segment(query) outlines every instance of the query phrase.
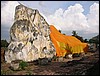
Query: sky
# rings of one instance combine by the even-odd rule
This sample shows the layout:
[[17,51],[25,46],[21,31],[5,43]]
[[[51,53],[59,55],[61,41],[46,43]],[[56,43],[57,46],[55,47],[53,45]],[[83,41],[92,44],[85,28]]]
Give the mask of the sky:
[[8,42],[10,39],[10,29],[14,22],[15,7],[20,3],[24,5],[33,9],[38,9],[40,13],[45,19],[49,24],[49,25],[53,25],[59,30],[61,30],[61,32],[67,35],[72,35],[72,32],[73,30],[77,32],[79,36],[81,36],[85,39],[89,39],[93,37],[98,35],[99,33],[99,1],[1,1],[1,39],[6,39]]

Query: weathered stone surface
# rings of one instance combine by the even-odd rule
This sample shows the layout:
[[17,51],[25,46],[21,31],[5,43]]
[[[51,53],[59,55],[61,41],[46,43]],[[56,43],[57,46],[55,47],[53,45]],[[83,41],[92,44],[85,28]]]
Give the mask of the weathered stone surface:
[[22,60],[13,60],[15,61],[11,61],[10,68],[10,69],[15,70],[19,70],[19,65],[21,61]]
[[39,58],[44,58],[44,57],[48,58],[52,58],[55,53],[55,51],[53,50],[55,50],[53,45],[50,39],[50,30],[49,25],[45,20],[40,14],[38,10],[29,8],[21,4],[17,6],[15,12],[15,17],[14,22],[10,30],[10,39],[11,37],[10,43],[8,47],[8,51],[5,54],[5,60],[9,63],[13,60],[17,60],[20,59],[18,60],[28,61],[26,62],[36,60]]

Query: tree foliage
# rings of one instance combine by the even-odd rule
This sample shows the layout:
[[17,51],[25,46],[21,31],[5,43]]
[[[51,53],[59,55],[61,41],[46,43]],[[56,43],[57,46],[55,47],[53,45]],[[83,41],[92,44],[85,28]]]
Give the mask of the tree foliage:
[[78,36],[78,33],[76,31],[72,31],[72,33],[73,35],[71,36],[76,36],[74,37]]
[[9,43],[5,40],[1,40],[1,47],[8,47]]
[[61,30],[58,31],[61,33]]
[[100,41],[91,39],[90,38],[89,43],[94,43],[99,44],[99,42]]
[[86,40],[85,38],[84,42],[88,42],[87,38]]
[[89,43],[94,43],[99,44],[99,35],[98,35],[94,37],[93,36],[90,40],[89,38]]
[[72,34],[72,36],[76,37],[78,39],[82,42],[84,42],[83,37],[77,35],[79,34],[75,31],[72,31],[73,36]]

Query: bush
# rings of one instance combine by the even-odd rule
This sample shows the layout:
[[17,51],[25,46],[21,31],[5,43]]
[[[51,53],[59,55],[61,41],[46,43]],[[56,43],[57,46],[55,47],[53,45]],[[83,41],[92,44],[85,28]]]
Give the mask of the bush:
[[19,68],[24,69],[22,70],[26,69],[24,68],[28,66],[27,62],[23,61],[22,60],[19,64]]
[[5,40],[1,40],[1,47],[8,47],[9,43]]

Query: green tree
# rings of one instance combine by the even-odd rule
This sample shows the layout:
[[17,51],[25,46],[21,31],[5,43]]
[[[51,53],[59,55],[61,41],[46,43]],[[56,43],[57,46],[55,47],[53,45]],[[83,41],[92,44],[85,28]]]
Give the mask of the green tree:
[[93,36],[90,40],[89,38],[89,43],[94,43],[99,44],[99,35],[98,35],[94,37]]
[[78,39],[82,42],[84,42],[83,37],[77,35],[79,34],[75,31],[72,31],[73,36],[72,34],[72,36],[76,37]]
[[94,43],[99,44],[99,40],[90,39],[89,42],[90,43]]
[[8,47],[9,43],[5,40],[1,40],[1,47]]
[[85,38],[84,42],[88,42],[87,38],[86,40]]
[[76,36],[76,38],[80,40],[82,42],[84,42],[83,37],[79,36]]
[[71,36],[77,36],[78,33],[76,31],[72,31],[72,33],[73,35]]
[[61,30],[58,31],[61,33]]

